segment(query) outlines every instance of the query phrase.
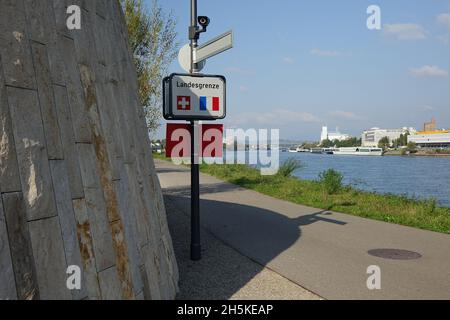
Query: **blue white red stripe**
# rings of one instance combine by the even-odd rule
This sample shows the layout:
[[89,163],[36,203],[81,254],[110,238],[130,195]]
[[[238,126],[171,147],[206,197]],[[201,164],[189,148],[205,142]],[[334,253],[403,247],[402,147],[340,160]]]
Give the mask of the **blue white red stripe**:
[[218,97],[214,97],[200,96],[199,100],[200,110],[203,111],[220,111],[220,98]]

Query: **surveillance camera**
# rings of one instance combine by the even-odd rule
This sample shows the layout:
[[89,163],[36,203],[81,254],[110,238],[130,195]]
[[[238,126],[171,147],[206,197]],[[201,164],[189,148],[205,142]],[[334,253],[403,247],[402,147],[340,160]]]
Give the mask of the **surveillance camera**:
[[210,18],[209,18],[206,16],[199,16],[198,19],[198,23],[204,28],[206,28],[210,23]]

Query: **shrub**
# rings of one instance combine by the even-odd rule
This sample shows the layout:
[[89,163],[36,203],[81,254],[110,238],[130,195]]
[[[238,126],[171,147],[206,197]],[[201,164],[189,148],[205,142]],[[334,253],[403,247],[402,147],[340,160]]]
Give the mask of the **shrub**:
[[417,147],[416,143],[412,142],[409,142],[407,146],[407,150],[411,152],[412,153],[417,152]]
[[303,167],[303,166],[300,161],[294,158],[290,158],[286,160],[283,165],[281,165],[279,169],[277,174],[283,177],[291,177],[294,171],[299,169]]
[[328,194],[335,194],[339,192],[342,188],[343,186],[342,180],[343,181],[343,174],[333,169],[329,169],[319,174],[319,181],[323,186]]
[[430,214],[433,214],[435,211],[438,205],[438,202],[436,198],[431,198],[425,201],[424,202],[426,208],[426,212]]

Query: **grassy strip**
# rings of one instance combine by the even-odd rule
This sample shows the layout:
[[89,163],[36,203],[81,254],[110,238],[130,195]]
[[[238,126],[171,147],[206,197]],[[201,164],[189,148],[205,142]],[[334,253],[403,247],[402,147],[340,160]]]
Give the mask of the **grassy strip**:
[[[350,186],[343,187],[335,194],[328,194],[324,184],[316,181],[301,180],[297,178],[279,175],[271,176],[261,176],[259,171],[246,165],[208,165],[204,164],[199,167],[202,172],[229,182],[261,193],[276,198],[321,209],[330,210],[367,218],[433,231],[450,234],[450,209],[437,207],[435,200],[422,201],[411,199],[405,196],[401,196],[388,194],[384,195],[358,190]],[[167,159],[158,154],[155,158]]]
[[169,161],[171,160],[167,158],[163,152],[163,154],[159,154],[155,152],[152,153],[154,159],[158,159],[168,161]]
[[344,187],[336,194],[331,195],[327,193],[323,184],[316,181],[301,180],[293,177],[284,177],[280,175],[270,176],[261,176],[259,170],[243,165],[201,165],[201,171],[221,179],[258,192],[280,199],[317,208],[336,211],[353,215],[439,232],[450,234],[450,209],[437,207],[435,200],[423,201],[414,200],[405,196],[391,195],[384,195],[361,191],[349,186]]

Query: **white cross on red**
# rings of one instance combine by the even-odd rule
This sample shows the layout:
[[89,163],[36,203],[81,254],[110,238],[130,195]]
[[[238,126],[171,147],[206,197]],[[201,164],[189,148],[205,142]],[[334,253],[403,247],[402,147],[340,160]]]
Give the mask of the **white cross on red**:
[[191,103],[190,98],[190,96],[177,96],[177,109],[180,110],[190,110]]

